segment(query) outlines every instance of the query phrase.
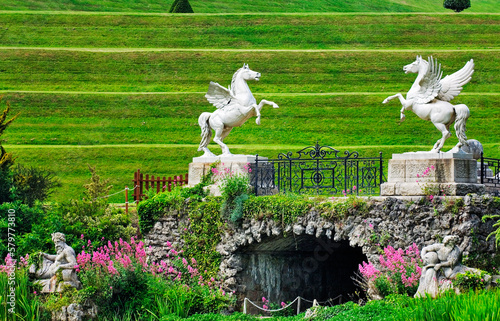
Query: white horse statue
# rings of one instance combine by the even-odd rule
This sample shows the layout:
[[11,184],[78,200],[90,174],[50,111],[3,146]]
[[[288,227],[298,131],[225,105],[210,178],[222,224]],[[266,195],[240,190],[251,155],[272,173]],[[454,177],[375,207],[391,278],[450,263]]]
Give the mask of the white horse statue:
[[238,127],[242,125],[252,116],[257,116],[256,123],[260,125],[261,110],[264,105],[270,105],[275,108],[279,108],[277,104],[263,99],[257,106],[256,101],[247,84],[247,80],[254,80],[258,81],[261,75],[260,73],[250,70],[247,64],[244,64],[233,76],[231,84],[228,88],[223,87],[217,83],[211,82],[207,93],[205,96],[209,102],[213,104],[217,109],[214,113],[205,112],[201,114],[198,120],[202,133],[201,132],[202,139],[199,146],[198,151],[205,151],[202,157],[209,156],[216,156],[207,148],[212,136],[212,128],[215,132],[214,142],[220,145],[222,151],[222,155],[231,155],[228,147],[223,142],[224,138],[229,134],[233,127]]
[[474,71],[474,64],[472,59],[466,63],[464,67],[458,71],[441,79],[442,75],[441,66],[432,56],[428,58],[428,61],[423,60],[421,56],[417,56],[416,60],[411,64],[404,66],[403,70],[407,73],[418,73],[417,78],[408,92],[405,99],[401,93],[388,97],[382,102],[385,103],[395,98],[399,98],[402,105],[401,114],[401,122],[405,119],[404,110],[411,110],[423,120],[430,120],[442,134],[442,138],[436,142],[431,152],[438,153],[442,148],[446,140],[451,136],[449,130],[450,125],[455,121],[455,130],[459,142],[456,146],[459,150],[462,145],[467,146],[467,138],[465,134],[466,128],[466,122],[470,114],[468,107],[464,104],[454,105],[448,102],[458,95],[462,90],[462,86],[469,82]]

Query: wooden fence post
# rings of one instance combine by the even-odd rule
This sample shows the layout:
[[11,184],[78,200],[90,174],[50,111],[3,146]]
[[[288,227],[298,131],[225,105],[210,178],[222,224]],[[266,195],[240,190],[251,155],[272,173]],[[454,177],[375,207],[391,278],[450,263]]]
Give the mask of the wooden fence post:
[[128,190],[129,190],[128,186],[125,186],[125,205],[126,215],[128,215]]
[[154,176],[153,174],[150,178],[149,174],[146,174],[144,179],[144,174],[140,172],[139,168],[134,174],[134,189],[133,196],[135,202],[139,202],[143,199],[145,190],[154,189],[156,183],[156,191],[157,193],[166,191],[171,192],[174,187],[179,186],[188,185],[188,174],[171,177],[165,178],[167,177]]

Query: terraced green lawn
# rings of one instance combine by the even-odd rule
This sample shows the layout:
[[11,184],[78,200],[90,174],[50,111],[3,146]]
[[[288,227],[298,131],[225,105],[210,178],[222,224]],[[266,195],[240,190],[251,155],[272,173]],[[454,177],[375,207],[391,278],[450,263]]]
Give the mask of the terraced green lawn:
[[416,49],[420,50],[445,49],[477,49],[498,48],[497,36],[500,31],[500,15],[485,14],[473,15],[463,15],[451,14],[443,15],[395,14],[379,15],[364,14],[354,15],[327,14],[323,15],[226,15],[216,16],[206,15],[160,16],[114,15],[92,15],[13,13],[0,13],[0,32],[1,46],[28,47],[126,48],[143,48],[276,49]]
[[[198,156],[199,130],[197,119],[201,112],[215,110],[204,98],[209,81],[215,81],[227,87],[233,74],[244,62],[262,73],[261,81],[249,84],[257,99],[263,98],[277,102],[280,109],[265,108],[262,113],[262,126],[257,126],[253,119],[233,131],[226,140],[233,153],[246,153],[274,157],[280,152],[295,151],[318,142],[342,150],[358,151],[362,156],[377,156],[381,150],[386,160],[394,153],[430,149],[440,134],[430,122],[425,122],[408,112],[406,122],[399,124],[400,102],[381,103],[386,96],[399,92],[407,93],[416,75],[405,75],[401,67],[412,62],[417,54],[437,57],[445,74],[456,71],[472,58],[477,64],[473,79],[452,103],[466,103],[471,111],[467,136],[483,142],[487,156],[500,157],[499,54],[500,15],[484,14],[393,14],[379,15],[299,14],[189,15],[89,14],[0,12],[0,91],[20,116],[2,137],[4,146],[17,155],[19,163],[53,169],[65,184],[52,198],[59,201],[78,196],[89,175],[86,164],[96,165],[103,176],[111,178],[115,193],[132,184],[133,172],[139,168],[147,173],[165,176],[185,173],[192,157]],[[453,135],[445,148],[451,148],[457,141]],[[123,202],[123,194],[110,198],[114,202]],[[219,152],[218,146],[211,144],[213,151]],[[43,4],[32,0],[32,6]]]
[[[355,1],[343,0],[334,1],[324,0],[316,0],[304,1],[296,0],[278,1],[256,0],[241,0],[237,1],[225,0],[191,0],[190,3],[196,13],[228,13],[251,12],[285,12],[289,13],[300,12],[420,12],[451,12],[443,7],[441,1],[427,0],[359,0]],[[102,0],[60,0],[56,1],[44,0],[0,0],[0,9],[5,10],[63,10],[86,11],[112,11],[135,12],[167,12],[173,1],[155,0],[134,0],[124,1]],[[471,7],[466,12],[498,12],[498,3],[494,0],[474,0]]]
[[437,52],[425,50],[416,50],[412,52],[289,52],[206,52],[202,51],[190,52],[175,51],[171,52],[81,52],[37,50],[0,50],[0,90],[69,91],[100,92],[206,92],[210,81],[215,81],[225,86],[229,85],[233,74],[244,62],[249,64],[250,68],[262,73],[261,81],[250,84],[253,93],[318,93],[341,92],[388,92],[407,91],[417,75],[405,75],[401,67],[414,61],[416,54],[436,56],[441,64],[446,75],[459,69],[470,59],[474,59],[477,67],[472,82],[465,87],[464,92],[498,92],[498,75],[500,71],[500,50],[491,51]]

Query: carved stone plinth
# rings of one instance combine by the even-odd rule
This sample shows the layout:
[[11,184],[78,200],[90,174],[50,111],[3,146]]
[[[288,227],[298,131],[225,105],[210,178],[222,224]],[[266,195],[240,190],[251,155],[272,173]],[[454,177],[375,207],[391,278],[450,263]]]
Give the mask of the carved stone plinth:
[[413,196],[430,194],[463,195],[470,193],[482,194],[486,192],[483,184],[477,184],[477,162],[472,158],[472,154],[464,153],[441,153],[419,152],[416,153],[393,154],[393,158],[389,161],[388,182],[381,185],[381,195],[388,196]]
[[[256,156],[254,155],[238,155],[224,156],[220,156],[210,157],[195,157],[189,165],[189,179],[188,186],[192,187],[193,186],[201,182],[202,177],[208,173],[212,164],[217,161],[221,161],[216,167],[218,171],[225,171],[226,169],[235,174],[248,173],[248,170],[244,168],[249,166],[246,166],[255,162]],[[264,160],[268,158],[259,157],[260,160]]]

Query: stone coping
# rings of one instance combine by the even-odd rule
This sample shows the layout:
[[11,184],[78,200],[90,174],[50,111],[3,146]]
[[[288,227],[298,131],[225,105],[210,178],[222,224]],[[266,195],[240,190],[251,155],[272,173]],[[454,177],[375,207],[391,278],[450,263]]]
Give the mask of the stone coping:
[[[222,163],[254,163],[257,156],[255,155],[234,154],[232,155],[207,156],[194,157],[192,160],[193,163],[213,163],[217,161],[219,161]],[[267,160],[267,158],[265,157],[260,157],[259,155],[259,160]]]
[[399,154],[392,154],[392,159],[408,160],[421,159],[473,159],[473,154],[467,153],[460,151],[455,153],[449,152],[445,153],[423,152],[410,152]]

